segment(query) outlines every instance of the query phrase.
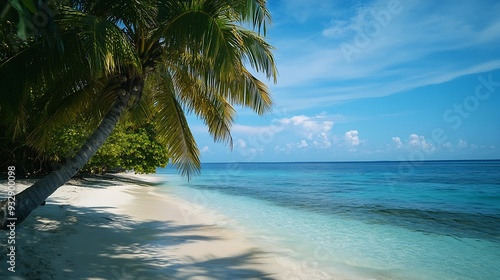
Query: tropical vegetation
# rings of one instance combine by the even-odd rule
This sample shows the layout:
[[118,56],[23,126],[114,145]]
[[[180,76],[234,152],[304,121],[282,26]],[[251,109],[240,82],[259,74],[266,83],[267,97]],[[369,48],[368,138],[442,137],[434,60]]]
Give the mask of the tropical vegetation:
[[[264,39],[266,25],[271,19],[264,0],[204,0],[172,1],[150,0],[77,0],[64,3],[52,1],[55,32],[40,32],[14,48],[8,45],[10,41],[2,39],[3,48],[0,66],[2,97],[0,101],[0,124],[5,130],[5,138],[11,141],[19,140],[36,153],[48,153],[58,132],[84,120],[86,128],[95,127],[85,143],[56,170],[16,196],[16,211],[9,214],[5,201],[1,202],[0,221],[4,229],[9,215],[13,214],[20,223],[49,196],[84,167],[111,134],[121,118],[126,114],[132,127],[144,127],[165,150],[166,157],[185,175],[189,177],[200,169],[199,151],[188,125],[186,114],[194,114],[205,123],[214,140],[232,145],[230,129],[236,115],[234,105],[252,108],[258,115],[270,111],[272,102],[268,87],[253,75],[251,70],[264,73],[268,79],[276,81],[277,73],[271,47]],[[4,20],[1,27],[5,32],[12,31],[12,23]]]

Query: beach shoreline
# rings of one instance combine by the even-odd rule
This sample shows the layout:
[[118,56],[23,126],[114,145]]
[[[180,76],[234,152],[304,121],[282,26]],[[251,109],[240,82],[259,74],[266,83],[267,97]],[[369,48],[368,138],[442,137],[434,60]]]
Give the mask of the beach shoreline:
[[[273,252],[248,239],[244,233],[224,226],[223,217],[182,199],[158,191],[159,178],[154,176],[123,173],[105,177],[95,176],[70,181],[47,199],[47,205],[40,207],[16,229],[16,263],[15,272],[8,271],[5,254],[0,255],[2,279],[212,279],[308,279],[302,263],[289,259],[285,260]],[[29,181],[17,181],[17,193],[29,185]],[[2,182],[2,197],[8,186]],[[329,275],[323,274],[323,279],[334,279]],[[1,241],[2,247],[6,247],[6,243]],[[8,248],[2,248],[3,253]]]

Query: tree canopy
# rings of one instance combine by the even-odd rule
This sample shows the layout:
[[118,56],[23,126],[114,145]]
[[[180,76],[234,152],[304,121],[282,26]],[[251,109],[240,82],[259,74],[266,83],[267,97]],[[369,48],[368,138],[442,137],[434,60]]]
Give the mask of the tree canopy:
[[[49,196],[87,164],[109,137],[123,116],[130,115],[135,128],[150,123],[157,141],[163,146],[170,161],[188,178],[200,169],[200,153],[187,121],[186,114],[194,114],[205,123],[214,141],[232,145],[231,127],[236,115],[235,105],[247,107],[261,115],[269,111],[273,103],[267,86],[253,75],[251,69],[263,73],[269,79],[276,81],[277,73],[271,46],[263,38],[270,15],[265,0],[76,0],[65,3],[54,1],[57,12],[53,17],[55,32],[38,34],[21,48],[12,48],[7,44],[7,51],[0,62],[0,73],[3,95],[0,99],[0,126],[7,128],[4,136],[12,141],[22,141],[26,147],[38,153],[46,154],[54,143],[54,137],[60,129],[68,128],[84,120],[89,120],[86,124],[95,128],[79,149],[58,168],[16,196],[19,206],[14,214],[18,222],[22,221]],[[2,228],[6,228],[8,219],[7,200],[0,201],[0,221]],[[8,28],[10,22],[1,21]]]
[[[124,82],[141,81],[145,87],[131,97],[131,113],[135,123],[148,122],[154,114],[158,115],[154,124],[158,141],[167,148],[170,159],[185,175],[199,170],[199,152],[184,115],[192,113],[204,121],[215,141],[232,145],[230,128],[236,114],[233,104],[250,107],[260,115],[270,110],[272,102],[266,85],[253,76],[247,66],[266,74],[268,78],[276,79],[276,71],[270,45],[261,37],[271,17],[265,6],[265,1],[243,1],[211,0],[171,1],[148,0],[144,1],[114,1],[95,0],[91,1],[70,1],[68,5],[59,4],[53,19],[63,46],[63,50],[49,45],[43,40],[28,41],[15,55],[7,54],[0,64],[0,75],[6,96],[0,100],[0,113],[7,130],[6,137],[13,139],[24,139],[28,147],[43,154],[51,144],[53,134],[58,128],[69,126],[84,115],[96,126],[111,106]],[[1,24],[12,32],[12,22]],[[244,26],[253,26],[256,31],[248,30]]]
[[[97,173],[101,173],[109,171],[117,171],[132,170],[138,173],[154,173],[157,167],[165,167],[169,160],[166,147],[160,144],[156,139],[156,135],[153,123],[147,123],[135,128],[131,122],[123,122],[118,125],[104,144],[90,160],[82,170],[86,172]],[[73,157],[76,152],[82,145],[92,132],[82,123],[61,130],[53,136],[53,143],[48,151],[49,156],[56,161],[62,162],[66,159]]]

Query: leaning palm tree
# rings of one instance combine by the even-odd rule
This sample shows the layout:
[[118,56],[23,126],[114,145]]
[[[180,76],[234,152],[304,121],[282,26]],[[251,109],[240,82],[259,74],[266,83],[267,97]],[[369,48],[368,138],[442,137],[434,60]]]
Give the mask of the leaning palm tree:
[[[9,212],[5,200],[0,209],[0,222],[5,229],[9,218],[16,218],[19,224],[49,196],[78,172],[105,141],[124,112],[129,112],[137,122],[153,118],[159,138],[167,147],[172,162],[188,177],[200,169],[199,151],[187,124],[186,113],[193,113],[204,121],[214,139],[232,145],[230,129],[236,113],[232,105],[247,106],[260,115],[271,109],[272,102],[266,85],[253,76],[247,67],[265,73],[268,79],[276,80],[276,70],[270,46],[263,38],[266,23],[271,19],[264,0],[192,0],[188,1],[76,0],[69,6],[60,6],[54,18],[63,47],[63,51],[47,46],[46,40],[35,42],[1,63],[2,93],[0,112],[3,121],[11,125],[10,137],[25,137],[31,146],[42,151],[50,142],[50,134],[53,129],[68,124],[83,114],[91,115],[97,126],[94,132],[78,152],[61,167],[17,195],[15,212]],[[34,112],[25,112],[28,103]],[[34,129],[27,131],[28,124],[34,124]],[[247,30],[244,26],[254,27]]]

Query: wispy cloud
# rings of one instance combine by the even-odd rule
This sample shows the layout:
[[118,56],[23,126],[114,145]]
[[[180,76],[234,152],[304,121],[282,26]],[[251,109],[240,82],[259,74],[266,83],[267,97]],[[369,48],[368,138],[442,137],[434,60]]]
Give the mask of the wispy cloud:
[[[309,96],[300,94],[289,95],[286,99],[278,100],[277,105],[285,107],[290,111],[311,108],[321,108],[359,99],[384,97],[399,93],[405,92],[413,89],[425,86],[444,83],[463,76],[491,71],[496,69],[500,69],[500,59],[493,61],[487,62],[466,68],[455,70],[448,70],[430,69],[424,73],[408,73],[408,76],[399,78],[389,82],[385,80],[360,82],[363,85],[357,85],[342,87],[333,84],[324,86],[320,89],[314,90],[308,91]],[[314,95],[310,92],[314,91]]]
[[[494,1],[476,2],[472,5],[469,1],[443,2],[400,1],[399,13],[391,15],[390,19],[382,25],[377,17],[388,10],[387,6],[391,1],[372,1],[358,7],[336,6],[336,11],[329,20],[328,24],[316,27],[316,32],[303,39],[293,37],[294,33],[279,32],[287,35],[275,39],[278,48],[277,56],[280,73],[279,83],[272,88],[279,93],[294,91],[285,98],[278,98],[278,104],[294,109],[333,105],[337,103],[372,97],[382,97],[433,84],[440,84],[467,75],[500,69],[500,53],[495,49],[500,43],[500,19],[494,12],[500,10],[500,4]],[[332,7],[325,8],[312,5],[304,9],[304,15],[312,13],[312,9],[316,9],[321,18],[315,17],[316,22],[328,19],[325,10],[330,11]],[[350,44],[358,49],[347,59],[342,48],[342,44]],[[360,33],[368,36],[369,42],[361,46],[356,46],[356,40]],[[288,5],[303,7],[306,1],[293,1]],[[378,26],[379,31],[370,33],[372,26]],[[472,56],[468,54],[484,52],[483,56]],[[304,21],[311,18],[304,16]]]
[[279,132],[285,129],[285,127],[284,126],[271,124],[267,126],[256,126],[244,125],[236,124],[232,127],[232,132],[240,134],[245,135],[249,135],[270,134],[274,134]]

